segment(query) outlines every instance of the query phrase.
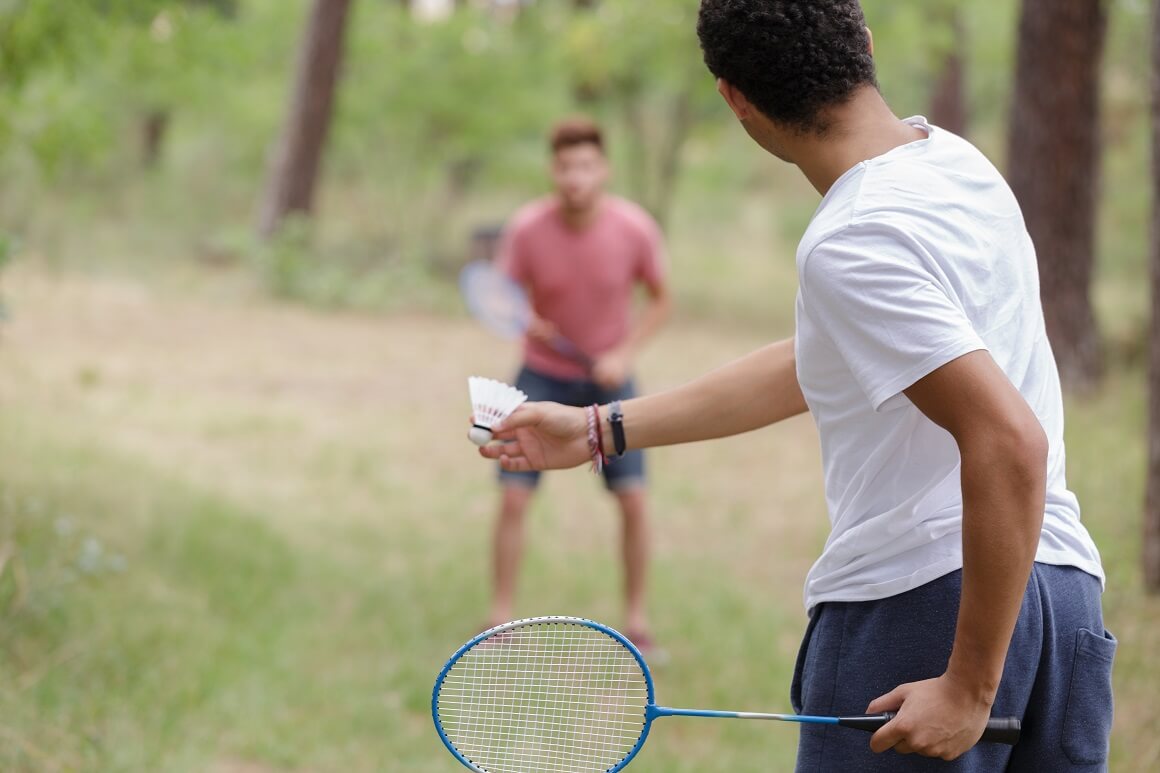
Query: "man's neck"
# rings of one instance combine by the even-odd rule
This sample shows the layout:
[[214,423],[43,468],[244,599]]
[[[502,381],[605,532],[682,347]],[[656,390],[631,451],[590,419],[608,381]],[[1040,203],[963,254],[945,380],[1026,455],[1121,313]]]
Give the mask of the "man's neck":
[[922,139],[928,135],[920,129],[905,123],[895,116],[876,89],[868,86],[860,91],[847,103],[830,111],[831,128],[823,136],[810,135],[792,139],[789,149],[789,160],[796,164],[819,193],[825,195],[837,180],[850,169],[862,162],[882,155],[900,146]]
[[560,215],[566,225],[573,230],[583,230],[592,224],[598,217],[604,199],[603,195],[596,198],[591,206],[581,209],[570,208],[561,200],[559,208]]

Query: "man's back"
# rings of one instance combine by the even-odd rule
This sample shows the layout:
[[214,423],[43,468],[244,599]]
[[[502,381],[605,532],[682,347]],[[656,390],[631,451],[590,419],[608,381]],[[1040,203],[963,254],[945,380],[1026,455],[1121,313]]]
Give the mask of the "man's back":
[[952,437],[920,413],[901,391],[947,362],[974,350],[986,349],[1031,406],[1049,438],[1047,511],[1037,561],[1075,566],[1102,577],[1097,551],[1078,519],[1079,507],[1064,478],[1062,398],[1039,303],[1035,252],[1014,196],[997,170],[973,146],[954,135],[913,120],[931,135],[856,166],[832,186],[800,244],[798,258],[801,287],[798,305],[799,379],[822,436],[827,498],[834,530],[805,587],[808,607],[825,600],[857,601],[900,593],[961,567],[962,500],[958,450]]

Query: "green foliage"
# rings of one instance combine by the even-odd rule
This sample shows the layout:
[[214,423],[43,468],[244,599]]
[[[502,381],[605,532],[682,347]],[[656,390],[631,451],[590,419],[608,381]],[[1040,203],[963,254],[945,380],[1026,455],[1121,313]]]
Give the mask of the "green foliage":
[[[993,0],[983,3],[960,0],[930,0],[920,3],[899,3],[886,0],[865,0],[863,4],[868,24],[873,34],[880,84],[887,98],[899,113],[925,113],[930,101],[930,92],[939,69],[948,54],[958,47],[965,55],[969,72],[970,113],[983,124],[1004,118],[1010,89],[1016,23],[1019,6],[1018,0]],[[957,30],[954,22],[956,14],[962,20],[963,30]]]
[[555,22],[563,31],[563,48],[575,98],[586,108],[604,116],[624,140],[624,150],[614,149],[614,156],[624,170],[630,193],[663,221],[668,214],[686,139],[709,121],[721,126],[723,115],[711,76],[705,69],[695,31],[695,7],[681,0],[642,3],[629,0],[605,0],[593,10],[567,17],[557,5]]
[[[281,127],[308,3],[304,0],[75,0],[0,0],[0,160],[0,223],[55,259],[89,260],[91,243],[56,227],[62,216],[78,231],[117,231],[124,240],[105,251],[160,262],[225,242],[277,293],[318,302],[398,305],[422,288],[443,282],[466,257],[468,235],[477,224],[503,222],[521,202],[546,190],[544,134],[551,122],[570,112],[592,113],[609,128],[615,187],[667,218],[676,267],[694,271],[681,300],[696,308],[716,309],[733,276],[764,276],[766,269],[721,247],[748,202],[762,201],[778,235],[792,243],[813,211],[813,198],[750,145],[715,93],[695,38],[693,1],[603,0],[587,10],[561,0],[539,0],[512,20],[465,3],[444,23],[418,23],[399,2],[355,0],[349,22],[346,57],[309,248],[272,260],[237,235],[251,231],[269,149]],[[884,92],[899,114],[927,113],[937,70],[950,47],[962,44],[966,55],[971,138],[1003,164],[1019,0],[903,2],[864,0]],[[1146,3],[1118,0],[1113,5],[1106,82],[1108,173],[1105,186],[1101,264],[1114,276],[1138,275],[1146,215],[1139,173],[1147,152],[1148,32]],[[169,118],[159,168],[146,171],[141,164],[142,119],[153,113]],[[1123,282],[1132,309],[1142,308],[1141,283]],[[957,39],[951,12],[961,15],[963,39]],[[742,306],[758,311],[769,305],[757,297]]]
[[97,19],[91,3],[76,3],[69,14],[62,12],[60,5],[49,0],[0,0],[0,90],[10,91],[19,88],[33,72],[48,64],[74,63],[89,42],[83,31]]
[[545,115],[564,109],[568,103],[559,97],[564,85],[546,37],[528,32],[540,23],[533,13],[514,24],[475,9],[464,10],[443,23],[422,24],[394,4],[361,4],[352,20],[348,65],[340,117],[343,139],[353,158],[371,152],[418,156],[420,162],[474,158],[496,154],[528,137],[539,137]]
[[53,184],[86,172],[112,173],[134,155],[125,151],[123,137],[133,132],[143,110],[169,111],[190,103],[211,98],[214,83],[221,77],[219,50],[228,50],[220,14],[204,3],[182,3],[160,0],[90,0],[69,4],[67,10],[49,0],[25,0],[0,13],[0,50],[10,70],[11,79],[0,83],[0,168],[14,169],[23,183],[40,180]]

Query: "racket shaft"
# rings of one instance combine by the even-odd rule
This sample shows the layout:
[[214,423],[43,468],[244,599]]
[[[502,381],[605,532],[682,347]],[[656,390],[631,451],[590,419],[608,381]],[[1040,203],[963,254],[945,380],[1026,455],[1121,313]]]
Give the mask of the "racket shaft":
[[550,344],[553,349],[560,354],[590,369],[593,364],[592,359],[582,351],[571,341],[563,336],[557,334],[552,340]]
[[[657,707],[652,713],[655,716],[684,716],[782,721],[810,724],[821,724],[836,725],[871,732],[876,731],[896,716],[894,712],[872,715],[833,717],[805,715],[675,709]],[[998,717],[989,720],[980,741],[991,743],[1015,744],[1019,740],[1021,729],[1020,719],[1013,717]]]

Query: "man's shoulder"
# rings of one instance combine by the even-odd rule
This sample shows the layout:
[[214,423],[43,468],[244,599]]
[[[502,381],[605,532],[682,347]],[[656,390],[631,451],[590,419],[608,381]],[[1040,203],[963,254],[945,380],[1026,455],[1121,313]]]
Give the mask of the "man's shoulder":
[[607,195],[605,200],[606,212],[609,216],[615,218],[627,227],[648,234],[657,233],[660,229],[654,217],[642,206],[624,197],[613,195]]
[[861,195],[861,191],[865,176],[865,167],[860,165],[849,170],[827,194],[816,209],[799,242],[797,252],[798,268],[802,270],[810,255],[822,244],[832,239],[839,238],[848,230],[855,220]]
[[557,209],[557,201],[552,196],[546,196],[528,202],[515,211],[506,224],[505,228],[509,233],[513,234],[535,228],[539,224],[548,220]]

